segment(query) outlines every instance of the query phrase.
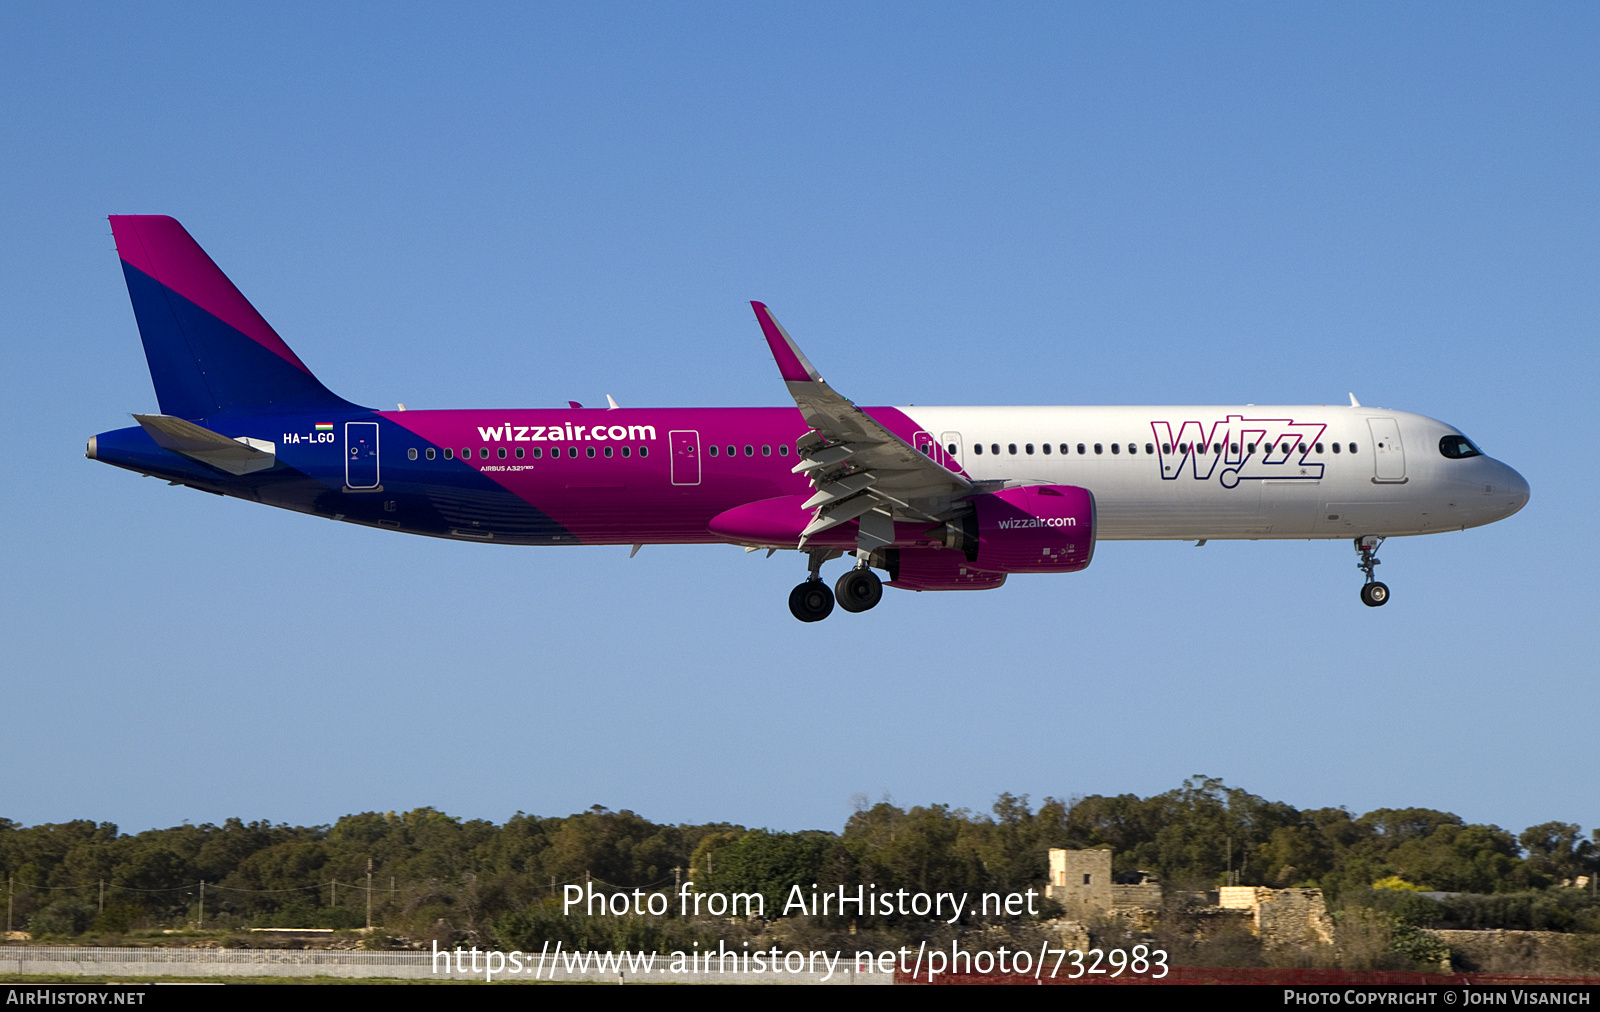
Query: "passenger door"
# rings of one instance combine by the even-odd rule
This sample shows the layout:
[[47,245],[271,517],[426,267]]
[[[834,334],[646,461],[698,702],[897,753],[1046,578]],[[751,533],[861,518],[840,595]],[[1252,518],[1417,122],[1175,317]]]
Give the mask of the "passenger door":
[[1392,418],[1369,418],[1368,422],[1373,438],[1374,468],[1374,481],[1381,483],[1404,483],[1407,479],[1404,452],[1397,421]]
[[698,430],[674,430],[669,432],[669,441],[671,448],[671,481],[672,485],[693,486],[701,483],[701,466]]

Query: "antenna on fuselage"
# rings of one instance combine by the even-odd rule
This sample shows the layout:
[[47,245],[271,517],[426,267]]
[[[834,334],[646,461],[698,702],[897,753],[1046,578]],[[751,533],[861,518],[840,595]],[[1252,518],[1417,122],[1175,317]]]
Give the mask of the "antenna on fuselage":
[[1350,406],[1358,408],[1361,406],[1353,392],[1348,394],[1350,401]]

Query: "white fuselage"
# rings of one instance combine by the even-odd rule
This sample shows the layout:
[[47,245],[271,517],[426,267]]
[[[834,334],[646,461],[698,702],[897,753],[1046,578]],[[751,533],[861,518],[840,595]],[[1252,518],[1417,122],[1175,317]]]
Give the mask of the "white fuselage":
[[1370,407],[1245,405],[1160,407],[908,407],[901,409],[938,441],[939,449],[975,479],[1046,482],[1086,487],[1096,496],[1098,538],[1109,540],[1312,538],[1415,535],[1485,525],[1513,514],[1528,502],[1528,484],[1510,467],[1483,454],[1454,460],[1440,451],[1441,438],[1462,435],[1455,428],[1425,416]]

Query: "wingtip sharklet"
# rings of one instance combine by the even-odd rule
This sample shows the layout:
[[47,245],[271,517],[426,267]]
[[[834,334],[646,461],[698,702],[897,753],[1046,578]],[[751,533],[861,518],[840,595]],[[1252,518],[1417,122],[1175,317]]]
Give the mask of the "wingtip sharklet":
[[752,300],[751,304],[783,379],[787,382],[821,382],[821,377],[764,303]]

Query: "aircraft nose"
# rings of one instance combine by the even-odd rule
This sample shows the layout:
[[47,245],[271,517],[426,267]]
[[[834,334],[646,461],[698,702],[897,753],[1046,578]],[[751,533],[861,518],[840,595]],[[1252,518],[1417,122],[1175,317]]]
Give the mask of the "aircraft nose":
[[1485,518],[1478,522],[1487,523],[1509,517],[1521,510],[1529,502],[1530,492],[1528,483],[1517,471],[1500,461],[1485,457],[1472,479],[1478,483],[1467,497],[1476,506],[1466,506],[1467,510]]
[[1524,507],[1530,499],[1530,489],[1528,483],[1519,473],[1509,466],[1497,463],[1502,474],[1495,484],[1498,493],[1502,485],[1509,508],[1505,515],[1510,516]]

